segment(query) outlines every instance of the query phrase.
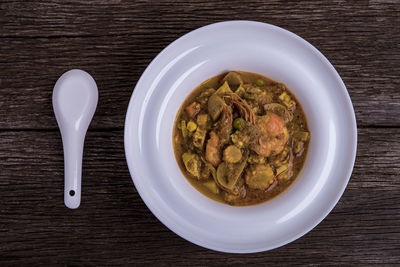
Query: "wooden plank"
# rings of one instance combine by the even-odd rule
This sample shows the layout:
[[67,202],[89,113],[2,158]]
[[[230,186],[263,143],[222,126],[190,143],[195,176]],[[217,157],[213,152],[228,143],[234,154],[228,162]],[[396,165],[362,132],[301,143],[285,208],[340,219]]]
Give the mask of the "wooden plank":
[[[269,1],[255,0],[246,2],[225,0],[219,1],[120,1],[96,1],[96,5],[83,0],[70,2],[50,1],[43,2],[18,0],[20,1],[3,1],[0,5],[0,23],[2,27],[0,37],[37,37],[60,36],[110,36],[136,33],[146,34],[172,32],[181,34],[187,31],[209,23],[225,20],[259,20],[282,26],[288,26],[291,30],[300,29],[315,36],[324,36],[330,38],[332,33],[340,37],[344,32],[355,33],[373,32],[384,35],[390,32],[395,33],[399,20],[398,12],[400,8],[396,0],[354,1],[335,0],[326,2],[318,1],[290,1],[282,5],[282,1],[276,0]],[[352,36],[342,36],[352,41]]]
[[[53,39],[44,38],[34,39],[2,39],[3,44],[0,53],[0,65],[3,71],[3,75],[0,81],[0,118],[0,129],[24,129],[28,128],[47,129],[55,129],[56,127],[51,101],[52,90],[57,79],[65,71],[72,68],[81,68],[92,74],[97,82],[100,93],[99,104],[92,125],[94,129],[107,128],[122,128],[128,103],[135,84],[148,64],[162,48],[178,36],[169,35],[155,43],[151,42],[157,36],[146,36],[134,38],[128,37],[59,38]],[[362,126],[376,125],[391,126],[400,126],[400,77],[396,74],[400,72],[400,54],[394,55],[395,59],[386,61],[389,55],[360,58],[349,49],[340,51],[343,47],[337,46],[337,54],[332,62],[338,64],[338,70],[347,86],[354,105],[358,124]],[[359,63],[367,67],[359,73]],[[371,47],[370,55],[375,53]],[[392,52],[390,49],[384,53]]]
[[355,108],[358,124],[362,126],[400,126],[400,52],[400,33],[397,28],[400,23],[400,6],[393,1],[355,1],[351,2],[333,1],[328,3],[314,2],[301,3],[296,1],[281,5],[280,1],[266,2],[260,0],[244,4],[234,4],[230,1],[206,2],[142,2],[99,1],[94,9],[92,4],[85,1],[40,3],[25,1],[8,1],[0,3],[0,20],[1,26],[0,67],[2,71],[0,82],[0,129],[55,129],[56,125],[51,106],[51,92],[57,78],[65,71],[71,68],[83,68],[92,74],[98,83],[100,91],[100,103],[92,125],[93,129],[116,128],[121,129],[130,95],[136,82],[148,64],[165,46],[188,31],[210,23],[228,19],[253,19],[281,26],[298,34],[313,44],[333,63],[347,86]]
[[55,83],[62,73],[70,69],[79,68],[86,70],[94,77],[99,89],[99,103],[92,124],[93,128],[123,128],[126,111],[131,94],[137,81],[147,65],[158,52],[153,45],[146,45],[143,40],[139,42],[133,42],[127,38],[119,38],[67,38],[45,39],[2,39],[8,45],[3,45],[0,54],[0,65],[4,75],[0,81],[0,118],[0,129],[56,129],[57,125],[54,116],[52,104],[52,92]]
[[84,155],[83,196],[81,207],[76,210],[68,210],[63,203],[63,165],[60,135],[57,131],[0,131],[0,210],[1,217],[0,232],[0,262],[5,265],[68,264],[78,265],[83,264],[110,265],[143,264],[184,266],[188,264],[197,266],[212,265],[268,264],[285,265],[291,264],[303,265],[307,264],[338,265],[395,264],[400,261],[400,225],[400,182],[398,178],[400,171],[400,142],[400,129],[390,129],[384,128],[368,129],[360,128],[359,133],[359,144],[356,163],[351,180],[343,196],[331,214],[309,234],[290,244],[268,252],[246,255],[237,255],[214,252],[189,243],[171,232],[154,217],[141,200],[132,183],[125,161],[123,146],[123,131],[90,131],[87,136]]

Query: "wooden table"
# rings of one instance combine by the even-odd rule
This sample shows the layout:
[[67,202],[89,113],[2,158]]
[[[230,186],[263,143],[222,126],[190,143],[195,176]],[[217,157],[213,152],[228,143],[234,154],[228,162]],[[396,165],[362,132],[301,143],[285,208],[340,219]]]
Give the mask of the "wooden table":
[[[400,260],[400,32],[400,4],[398,0],[305,2],[291,1],[159,1],[10,1],[2,0],[0,6],[0,265],[30,265],[43,264],[54,265],[69,264],[118,265],[122,264],[179,265],[292,265],[296,264],[339,265],[399,264]],[[314,45],[332,62],[348,88],[356,112],[358,127],[358,152],[353,174],[346,190],[338,204],[326,219],[307,235],[285,246],[268,252],[243,255],[226,254],[208,250],[190,243],[176,235],[159,222],[144,204],[134,187],[126,164],[123,145],[123,128],[126,109],[135,84],[148,64],[165,46],[185,33],[210,23],[233,19],[256,20],[281,26],[303,37]],[[71,68],[81,68],[91,73],[97,82],[100,94],[99,105],[86,138],[83,167],[83,191],[81,207],[76,210],[67,209],[63,202],[63,157],[61,139],[53,113],[51,98],[54,83],[62,73]]]

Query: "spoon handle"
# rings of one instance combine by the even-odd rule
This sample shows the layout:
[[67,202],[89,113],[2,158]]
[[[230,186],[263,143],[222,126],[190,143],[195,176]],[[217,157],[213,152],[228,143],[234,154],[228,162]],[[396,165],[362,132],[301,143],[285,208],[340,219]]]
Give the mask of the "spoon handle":
[[82,164],[82,156],[83,152],[84,142],[85,135],[83,135],[73,131],[67,131],[62,137],[63,141],[64,157],[64,173],[65,177],[64,194],[64,200],[65,204],[68,208],[75,209],[79,207],[81,198],[81,186]]

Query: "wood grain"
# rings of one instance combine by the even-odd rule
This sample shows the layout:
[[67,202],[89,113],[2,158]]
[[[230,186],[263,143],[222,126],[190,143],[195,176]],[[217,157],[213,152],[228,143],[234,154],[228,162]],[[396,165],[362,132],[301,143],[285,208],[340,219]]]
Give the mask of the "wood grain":
[[[322,1],[269,1],[259,0],[245,1],[175,1],[171,0],[153,1],[18,1],[2,0],[0,7],[0,266],[70,265],[112,265],[209,266],[276,265],[280,266],[329,265],[361,266],[372,265],[398,265],[400,261],[400,76],[400,4],[398,0]],[[359,129],[357,158],[352,177],[343,196],[329,216],[307,235],[285,246],[268,252],[242,255],[220,253],[205,249],[182,239],[169,230],[151,214],[136,191],[126,165],[123,146],[123,126],[126,109],[135,84],[150,61],[168,44],[191,30],[215,22],[234,19],[257,20],[283,27],[303,37],[323,53],[331,62],[345,82],[354,105]],[[82,68],[94,76],[100,91],[99,105],[86,139],[83,166],[83,191],[81,208],[69,211],[63,204],[63,159],[61,141],[51,105],[51,96],[54,83],[61,74],[70,68]]]
[[[325,35],[329,37],[329,31],[336,32],[339,37],[344,31],[362,38],[360,31],[364,30],[385,36],[388,30],[395,33],[399,20],[399,6],[397,0],[349,1],[342,0],[326,1],[291,1],[287,3],[278,0],[268,1],[257,0],[248,1],[245,6],[241,0],[205,1],[120,1],[97,1],[89,2],[81,0],[72,2],[58,1],[2,1],[0,6],[3,13],[0,21],[3,26],[0,36],[5,37],[93,36],[127,35],[137,32],[145,35],[154,33],[161,35],[168,33],[181,33],[211,22],[234,19],[267,20],[271,23],[293,29],[295,28],[304,29],[308,28],[307,32],[316,36]],[[354,39],[347,35],[348,40]],[[321,28],[323,31],[314,31]]]
[[[284,5],[276,1],[269,4],[257,1],[245,7],[222,1],[217,3],[176,3],[162,2],[149,4],[145,2],[125,3],[100,3],[96,8],[84,2],[70,3],[5,2],[1,4],[4,16],[0,17],[4,21],[1,36],[0,64],[5,71],[0,80],[1,97],[0,102],[0,128],[13,129],[55,129],[56,126],[51,105],[51,94],[55,82],[62,73],[71,68],[82,68],[92,74],[98,83],[100,94],[100,103],[91,127],[98,128],[122,128],[127,105],[135,84],[150,61],[168,44],[183,34],[200,26],[230,18],[241,19],[256,19],[282,26],[300,35],[320,49],[336,68],[347,86],[354,105],[358,124],[362,126],[400,126],[400,32],[396,26],[400,25],[400,7],[388,1],[382,3],[357,1],[344,4],[340,1],[327,6],[318,2]],[[175,12],[176,5],[185,7],[182,12]],[[224,6],[233,6],[228,11]],[[289,15],[282,19],[286,11]],[[329,15],[331,11],[338,15]],[[244,14],[238,15],[241,9]]]
[[296,263],[300,265],[309,264],[347,264],[398,263],[400,259],[400,224],[400,182],[397,175],[400,171],[399,143],[400,133],[399,129],[360,129],[357,161],[349,184],[343,196],[331,214],[309,234],[290,244],[269,252],[246,255],[234,255],[215,252],[193,245],[171,232],[155,218],[141,200],[132,183],[123,154],[123,131],[92,131],[88,133],[84,156],[83,189],[82,204],[78,210],[68,210],[63,203],[63,162],[60,136],[57,131],[9,131],[0,133],[0,201],[1,205],[0,254],[4,264],[29,265],[37,263],[52,264],[69,263],[114,264],[141,264],[190,265],[196,266],[229,264],[264,264],[267,259],[269,264]]

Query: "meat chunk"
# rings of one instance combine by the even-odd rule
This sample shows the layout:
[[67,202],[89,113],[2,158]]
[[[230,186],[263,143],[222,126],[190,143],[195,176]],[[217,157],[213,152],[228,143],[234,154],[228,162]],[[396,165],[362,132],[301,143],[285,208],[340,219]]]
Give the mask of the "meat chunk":
[[190,116],[188,117],[194,118],[195,118],[195,117],[200,111],[201,107],[199,103],[197,102],[192,102],[192,103],[188,105],[185,109],[185,112]]
[[205,157],[207,161],[211,163],[214,167],[217,167],[221,161],[221,157],[219,149],[219,138],[218,136],[214,131],[210,132],[210,138],[207,143],[206,148]]

